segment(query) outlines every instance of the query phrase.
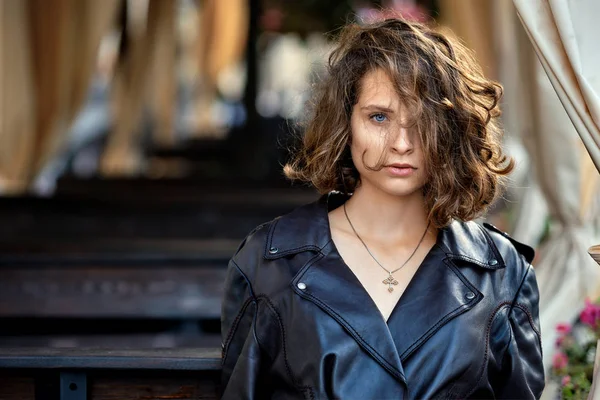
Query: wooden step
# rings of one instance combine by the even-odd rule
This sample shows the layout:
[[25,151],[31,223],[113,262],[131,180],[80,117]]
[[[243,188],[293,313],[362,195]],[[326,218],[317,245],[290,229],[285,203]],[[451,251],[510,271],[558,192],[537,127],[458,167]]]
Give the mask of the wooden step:
[[159,370],[216,371],[220,370],[221,364],[221,348],[147,349],[128,350],[72,348],[15,348],[13,349],[0,349],[0,368],[23,369],[119,369],[142,370],[146,369]]
[[134,350],[94,349],[30,349],[0,349],[0,400],[72,399],[91,400],[117,399],[121,400],[148,399],[174,399],[187,400],[198,399],[211,400],[219,398],[220,364],[220,348],[160,349]]

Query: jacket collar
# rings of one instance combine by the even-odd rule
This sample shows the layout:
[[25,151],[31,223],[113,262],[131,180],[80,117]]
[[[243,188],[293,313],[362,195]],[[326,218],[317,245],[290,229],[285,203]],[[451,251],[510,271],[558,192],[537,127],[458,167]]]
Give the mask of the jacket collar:
[[[407,388],[404,371],[402,363],[443,326],[457,316],[470,310],[483,299],[483,295],[467,278],[453,261],[457,260],[488,269],[504,268],[504,262],[490,239],[480,226],[474,223],[453,222],[449,227],[440,230],[436,243],[421,265],[386,323],[369,294],[341,258],[331,238],[327,212],[341,205],[348,197],[333,193],[322,197],[316,202],[299,208],[287,215],[276,220],[271,226],[264,255],[268,259],[275,259],[305,251],[313,251],[317,253],[312,260],[301,268],[291,282],[292,289],[298,296],[313,303],[339,323],[360,346],[363,350]],[[406,325],[407,316],[412,321]]]
[[[264,255],[265,259],[274,259],[304,251],[322,251],[332,239],[329,225],[328,212],[340,206],[347,200],[347,196],[338,192],[332,192],[320,197],[317,201],[298,208],[290,213],[275,220],[271,227],[266,244]],[[503,268],[505,264],[496,247],[481,226],[473,222],[467,222],[453,221],[450,225],[440,230],[437,242],[448,258],[463,260],[487,269],[496,269]]]

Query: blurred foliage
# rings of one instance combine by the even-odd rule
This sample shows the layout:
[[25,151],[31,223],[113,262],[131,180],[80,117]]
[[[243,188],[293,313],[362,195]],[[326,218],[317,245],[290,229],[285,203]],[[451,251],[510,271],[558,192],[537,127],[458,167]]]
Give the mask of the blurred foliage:
[[560,399],[573,400],[587,399],[590,390],[594,371],[594,364],[597,348],[597,344],[600,339],[600,298],[593,302],[586,298],[584,307],[580,314],[578,320],[574,326],[567,323],[560,323],[556,326],[557,338],[552,363],[551,378],[561,385],[560,394]]
[[[355,11],[357,6],[366,7],[373,7],[378,8],[382,6],[382,0],[304,0],[300,1],[296,0],[263,0],[262,3],[263,10],[270,8],[280,9],[283,15],[282,27],[281,31],[286,32],[296,32],[303,36],[311,32],[331,32],[336,30],[345,24],[355,20]],[[417,0],[417,2],[432,12],[432,15],[436,15],[438,8],[438,0]]]
[[[305,0],[301,1],[279,0],[266,0],[262,3],[265,8],[270,6],[278,8],[283,12],[283,22],[282,31],[287,32],[296,32],[303,36],[311,32],[328,32],[336,29],[353,20],[353,9],[352,5],[356,1],[338,0]],[[369,4],[374,4],[377,2],[366,2]]]

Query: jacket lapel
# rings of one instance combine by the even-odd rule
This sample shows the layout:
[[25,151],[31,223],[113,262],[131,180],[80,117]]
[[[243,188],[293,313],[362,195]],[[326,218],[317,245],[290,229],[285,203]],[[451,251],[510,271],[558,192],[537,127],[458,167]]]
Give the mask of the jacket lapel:
[[490,270],[504,268],[505,264],[496,247],[492,243],[487,233],[477,223],[454,221],[448,226],[440,230],[436,244],[424,260],[390,316],[388,323],[400,357],[404,361],[443,326],[456,317],[470,310],[483,299],[483,294],[472,284],[455,263],[457,261]]
[[374,302],[349,268],[345,266],[343,261],[337,252],[331,250],[333,246],[332,241],[322,251],[324,255],[321,259],[306,267],[298,273],[293,282],[294,291],[303,298],[314,303],[338,322],[355,340],[363,349],[391,374],[399,380],[406,383],[403,369],[392,337],[386,323]]
[[464,276],[452,262],[439,245],[435,245],[429,253],[417,271],[388,319],[388,324],[398,352],[402,361],[406,359],[443,326],[457,316],[468,311],[484,297]]
[[400,381],[406,383],[402,362],[407,358],[444,325],[459,315],[469,310],[482,300],[483,296],[469,281],[454,262],[459,261],[492,270],[505,267],[504,262],[488,235],[480,226],[473,222],[455,222],[440,231],[436,243],[418,270],[386,323],[377,307],[362,285],[340,257],[333,244],[329,228],[328,211],[341,205],[348,197],[344,195],[332,193],[321,197],[317,202],[304,206],[277,220],[271,225],[264,252],[264,259],[273,260],[306,251],[315,251],[317,256],[300,270],[291,283],[294,291],[303,298],[315,304],[339,323],[369,355]]

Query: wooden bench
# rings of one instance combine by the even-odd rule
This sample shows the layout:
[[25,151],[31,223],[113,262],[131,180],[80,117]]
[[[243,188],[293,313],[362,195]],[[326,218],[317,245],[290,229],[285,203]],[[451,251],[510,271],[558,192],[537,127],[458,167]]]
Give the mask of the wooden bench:
[[220,375],[220,349],[208,349],[204,348],[135,350],[69,349],[30,348],[26,349],[0,349],[0,400],[132,400],[136,399],[153,400],[176,399],[180,400],[205,399],[218,399]]
[[72,184],[54,198],[0,198],[0,312],[0,400],[162,399],[217,399],[220,372],[219,325],[220,304],[227,264],[244,235],[257,225],[316,198],[314,192],[254,186],[219,188],[198,182],[189,185],[171,181],[156,182],[121,180]]
[[220,345],[218,322],[227,263],[244,236],[255,226],[316,198],[314,191],[282,185],[268,185],[242,181],[113,179],[73,180],[60,181],[58,193],[52,198],[0,198],[0,285],[0,347],[34,346],[138,348],[167,347],[209,347]]
[[136,348],[218,346],[220,342],[218,327],[223,287],[228,259],[238,246],[238,240],[189,240],[185,241],[127,240],[81,240],[70,243],[59,239],[43,241],[39,243],[24,241],[11,247],[0,245],[0,347],[45,346]]
[[186,319],[219,318],[220,303],[228,260],[240,242],[231,240],[194,240],[169,242],[152,240],[140,241],[125,240],[119,241],[86,240],[68,243],[64,241],[48,240],[38,244],[22,242],[10,251],[0,244],[0,269],[2,276],[0,283],[0,317],[88,318],[171,318]]

